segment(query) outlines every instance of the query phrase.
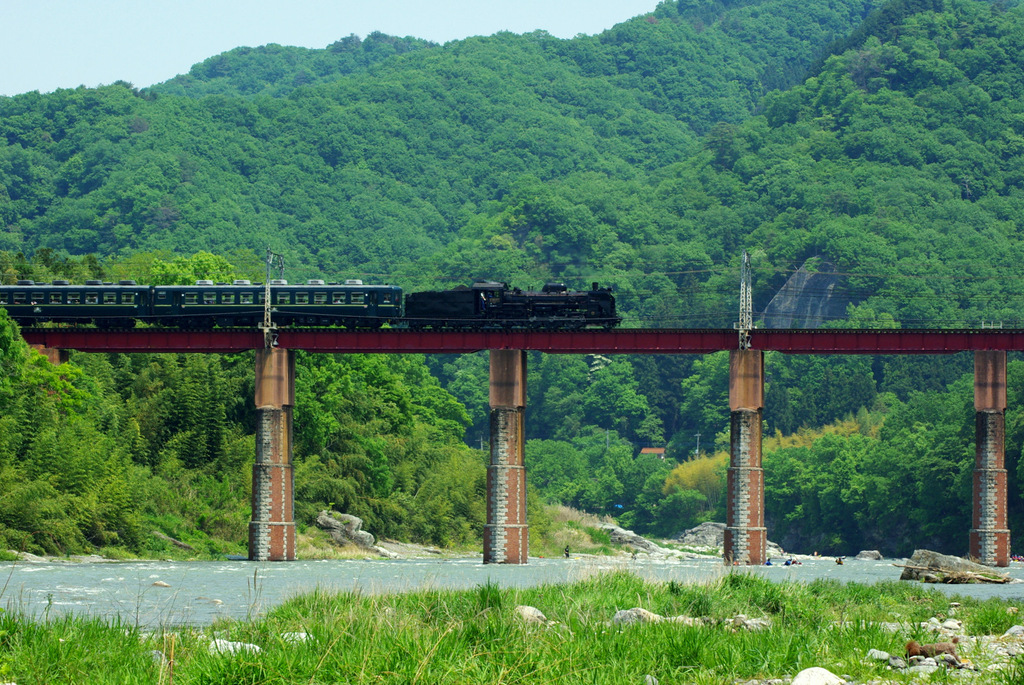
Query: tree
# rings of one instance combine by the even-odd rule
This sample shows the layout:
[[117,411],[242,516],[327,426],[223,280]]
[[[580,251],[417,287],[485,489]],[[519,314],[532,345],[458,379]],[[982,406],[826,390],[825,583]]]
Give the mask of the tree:
[[198,280],[205,279],[217,282],[230,282],[234,279],[236,272],[235,267],[223,257],[206,252],[198,252],[189,257],[175,257],[169,263],[157,257],[153,259],[150,270],[153,285],[192,285]]

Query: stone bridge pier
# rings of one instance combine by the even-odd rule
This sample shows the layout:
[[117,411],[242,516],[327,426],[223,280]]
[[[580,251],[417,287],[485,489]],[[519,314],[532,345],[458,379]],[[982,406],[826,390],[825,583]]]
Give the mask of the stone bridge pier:
[[976,456],[973,477],[973,514],[969,542],[970,556],[984,564],[1003,567],[1009,565],[1010,533],[1007,527],[1007,473],[1004,460],[1005,414],[1007,403],[1006,380],[1006,351],[976,351],[975,356],[975,381],[974,386],[976,438]]
[[524,350],[490,350],[490,461],[487,472],[486,524],[484,530],[484,563],[526,564],[528,555],[528,532],[526,516],[526,476],[524,462],[524,415],[526,403],[526,380],[527,358]]
[[727,473],[726,527],[724,535],[724,560],[727,565],[763,564],[766,559],[767,539],[764,514],[764,474],[762,466],[763,352],[759,350],[742,349],[730,351],[730,365],[729,388],[731,418],[730,441],[731,445],[730,464]]
[[253,561],[289,561],[295,559],[296,528],[294,523],[292,445],[292,417],[294,401],[295,356],[292,350],[270,348],[256,350],[255,401],[257,412],[256,450],[252,481],[252,518],[249,525],[249,559]]

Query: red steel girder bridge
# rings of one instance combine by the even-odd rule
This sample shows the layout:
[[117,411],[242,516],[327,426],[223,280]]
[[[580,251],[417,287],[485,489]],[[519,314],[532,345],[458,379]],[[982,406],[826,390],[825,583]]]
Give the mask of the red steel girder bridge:
[[[567,354],[700,354],[738,348],[738,333],[730,329],[620,329],[609,331],[420,331],[398,330],[359,331],[322,329],[280,329],[276,334],[277,348],[325,353],[465,353],[483,350],[526,350]],[[984,350],[1024,351],[1024,329],[866,329],[862,330],[780,329],[751,330],[750,349],[802,354],[942,354]],[[97,352],[170,352],[227,353],[264,348],[263,332],[249,329],[182,330],[161,328],[142,328],[127,330],[71,328],[24,328],[21,333],[29,344],[50,348]]]

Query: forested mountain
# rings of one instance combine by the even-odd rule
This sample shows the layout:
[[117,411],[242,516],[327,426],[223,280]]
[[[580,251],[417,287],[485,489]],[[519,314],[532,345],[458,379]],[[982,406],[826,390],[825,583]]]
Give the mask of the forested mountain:
[[[179,89],[178,80],[140,93],[121,86],[24,95],[0,100],[0,132],[8,143],[0,156],[0,179],[11,201],[0,204],[0,219],[7,228],[0,249],[29,250],[42,246],[76,253],[158,249],[224,251],[242,246],[261,251],[268,244],[297,264],[319,273],[355,269],[378,274],[416,273],[415,261],[431,255],[465,231],[475,215],[534,177],[547,182],[585,171],[621,181],[644,178],[644,173],[684,159],[695,149],[695,135],[722,121],[739,122],[751,112],[758,98],[787,71],[800,72],[831,41],[849,32],[871,6],[863,0],[807,3],[773,1],[730,11],[728,22],[705,23],[679,14],[680,6],[671,2],[599,36],[562,40],[543,34],[503,35],[452,42],[442,48],[398,50],[418,43],[375,36],[356,46],[345,40],[323,51],[265,49],[227,54],[196,67],[188,78],[199,98],[163,96]],[[296,81],[292,69],[321,73],[320,63],[352,48],[352,72],[275,97],[281,85]],[[250,83],[270,83],[274,83],[249,96]],[[396,54],[375,62],[385,46]],[[447,276],[465,279],[466,268]]]
[[213,57],[193,66],[190,72],[148,89],[156,93],[198,97],[216,94],[242,96],[263,93],[280,97],[288,95],[301,86],[334,81],[340,77],[366,71],[369,66],[394,56],[429,47],[438,47],[434,43],[408,37],[399,38],[376,32],[363,39],[353,35],[343,38],[322,50],[317,50],[273,44],[254,48],[241,47]]
[[[258,279],[258,258],[267,245],[284,254],[291,276],[363,277],[417,289],[488,276],[528,287],[553,278],[581,287],[594,280],[614,285],[627,325],[730,326],[736,317],[737,263],[744,249],[753,256],[755,309],[762,310],[795,270],[828,265],[851,308],[832,326],[1021,326],[1024,200],[1024,16],[1016,3],[961,0],[669,2],[600,34],[563,40],[541,33],[473,38],[437,46],[412,38],[348,37],[322,51],[271,46],[227,52],[166,83],[139,92],[126,84],[0,98],[0,269],[4,278],[187,276],[203,265]],[[961,401],[969,358],[941,360],[788,357],[768,356],[765,421],[779,441],[764,459],[792,477],[769,482],[769,523],[793,545],[845,549],[877,540],[876,522],[888,506],[918,507],[887,552],[905,551],[919,534],[954,552],[965,545],[970,503],[971,413]],[[640,530],[667,533],[722,512],[711,482],[721,485],[720,458],[690,460],[697,432],[708,454],[722,446],[728,422],[725,357],[586,358],[537,356],[530,361],[528,421],[531,482],[545,496],[619,518]],[[332,440],[297,444],[299,486],[310,502],[354,509],[398,534],[432,537],[410,523],[419,493],[440,507],[442,485],[427,486],[429,466],[402,436],[401,467],[361,433],[335,452]],[[447,406],[443,414],[412,408],[403,436],[445,429],[424,439],[457,463],[486,435],[486,359],[468,355],[384,363],[414,407]],[[348,430],[370,411],[363,403],[324,406],[318,389],[308,429]],[[186,473],[212,478],[229,441],[210,453],[178,459]],[[1022,437],[1007,420],[1007,458],[1015,489]],[[83,360],[76,387],[109,396],[91,363]],[[882,481],[897,457],[914,465],[898,490]],[[29,442],[12,443],[0,466],[32,463]],[[173,440],[178,431],[172,422],[141,431],[150,445]],[[480,512],[467,505],[449,518],[471,537]],[[666,442],[670,461],[634,457],[640,445]],[[123,456],[136,469],[164,462],[152,448]],[[301,362],[301,374],[325,380],[324,363],[316,358]],[[137,399],[122,395],[118,422],[128,420]],[[347,378],[378,371],[359,364],[336,372]],[[38,472],[22,470],[18,481],[35,488]],[[850,525],[837,527],[821,514],[826,507]],[[929,483],[941,483],[941,496],[924,496]],[[191,258],[200,249],[225,259]],[[168,371],[168,388],[185,381]],[[1024,523],[1015,503],[1012,523]]]

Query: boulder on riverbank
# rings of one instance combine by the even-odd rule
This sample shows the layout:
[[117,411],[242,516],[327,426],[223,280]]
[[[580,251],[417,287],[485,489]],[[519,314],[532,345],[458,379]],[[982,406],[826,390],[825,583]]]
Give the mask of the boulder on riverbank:
[[970,561],[964,558],[941,554],[928,550],[916,550],[910,560],[904,565],[900,580],[914,580],[933,583],[1006,583],[1011,580],[1007,574],[997,572],[990,567]]
[[[718,522],[704,522],[695,527],[678,534],[673,540],[676,544],[696,550],[712,552],[722,555],[724,551],[724,537],[726,524]],[[780,545],[767,540],[767,557],[774,558],[788,556]]]
[[637,551],[652,554],[665,554],[667,551],[649,540],[638,535],[632,531],[624,529],[614,524],[602,523],[598,527],[608,533],[612,544],[625,546]]
[[683,546],[701,550],[711,551],[724,545],[724,535],[726,524],[717,522],[704,522],[677,535],[672,541]]
[[316,525],[330,534],[332,539],[339,545],[353,545],[387,558],[399,558],[396,554],[376,545],[376,540],[372,534],[362,530],[363,521],[358,517],[333,511],[323,510],[317,516]]

